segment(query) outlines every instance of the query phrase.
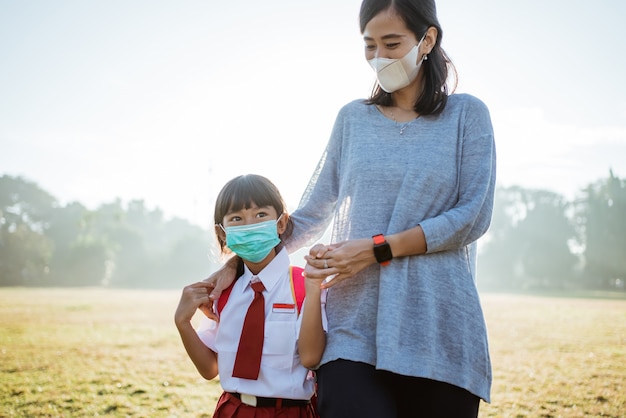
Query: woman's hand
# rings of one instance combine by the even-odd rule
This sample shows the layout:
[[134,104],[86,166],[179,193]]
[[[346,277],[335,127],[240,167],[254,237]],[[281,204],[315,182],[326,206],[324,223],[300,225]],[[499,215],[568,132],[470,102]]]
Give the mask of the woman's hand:
[[202,281],[206,285],[209,290],[209,299],[208,303],[203,304],[198,307],[207,317],[216,321],[220,321],[218,315],[214,310],[214,303],[220,296],[223,290],[230,286],[236,278],[238,265],[241,260],[237,257],[231,257],[221,268]]
[[329,288],[342,281],[353,276],[370,265],[376,262],[373,250],[373,245],[371,239],[355,239],[329,245],[317,244],[310,249],[309,253],[304,259],[308,262],[305,266],[305,277],[319,280],[333,275],[332,279],[322,284],[322,288]]

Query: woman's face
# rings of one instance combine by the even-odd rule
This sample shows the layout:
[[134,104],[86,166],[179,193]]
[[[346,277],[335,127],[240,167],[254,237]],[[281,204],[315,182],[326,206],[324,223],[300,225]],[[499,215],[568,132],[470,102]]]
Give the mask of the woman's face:
[[414,33],[409,30],[402,19],[395,13],[389,9],[379,13],[366,24],[363,34],[365,45],[365,53],[366,61],[375,58],[399,59],[405,56],[419,42]]

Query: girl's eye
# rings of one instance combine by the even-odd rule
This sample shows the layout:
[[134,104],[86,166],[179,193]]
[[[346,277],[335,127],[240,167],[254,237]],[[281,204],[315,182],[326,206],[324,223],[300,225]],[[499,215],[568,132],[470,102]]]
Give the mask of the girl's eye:
[[233,216],[229,218],[229,222],[237,222],[241,221],[241,217],[237,216]]
[[386,44],[386,48],[391,49],[395,48],[400,44],[398,43],[389,43],[391,44]]
[[375,49],[377,47],[374,45],[366,45],[365,48],[370,51]]
[[268,213],[263,212],[261,212],[256,215],[259,218],[263,218],[269,215],[266,214]]

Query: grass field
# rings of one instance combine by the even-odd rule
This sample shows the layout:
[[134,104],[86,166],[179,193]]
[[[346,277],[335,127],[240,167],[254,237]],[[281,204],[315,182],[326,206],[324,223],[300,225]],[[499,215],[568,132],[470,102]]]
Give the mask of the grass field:
[[[132,417],[210,417],[220,391],[218,382],[208,382],[200,378],[185,353],[173,324],[173,314],[180,293],[176,291],[90,289],[28,289],[2,288],[0,292],[0,417],[83,417],[87,416]],[[626,300],[622,298],[586,299],[484,294],[483,301],[489,329],[494,373],[492,404],[481,404],[481,417],[626,417]]]

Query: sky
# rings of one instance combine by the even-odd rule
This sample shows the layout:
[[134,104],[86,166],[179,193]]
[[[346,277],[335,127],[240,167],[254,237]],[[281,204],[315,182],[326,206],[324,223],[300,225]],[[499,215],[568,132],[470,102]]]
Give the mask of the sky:
[[[124,202],[139,199],[170,216],[182,217],[202,226],[210,226],[215,196],[226,181],[240,174],[255,173],[267,176],[278,186],[293,211],[328,140],[337,111],[347,102],[368,96],[376,78],[364,58],[363,42],[358,25],[359,0],[319,0],[314,2],[238,0],[104,0],[0,0],[0,175],[21,176],[36,183],[64,204],[77,201],[92,209],[119,198]],[[572,198],[586,185],[613,174],[626,179],[626,2],[619,0],[527,0],[519,3],[506,0],[439,0],[437,4],[444,48],[460,73],[457,92],[473,94],[488,105],[494,127],[498,159],[498,185],[548,189]]]

